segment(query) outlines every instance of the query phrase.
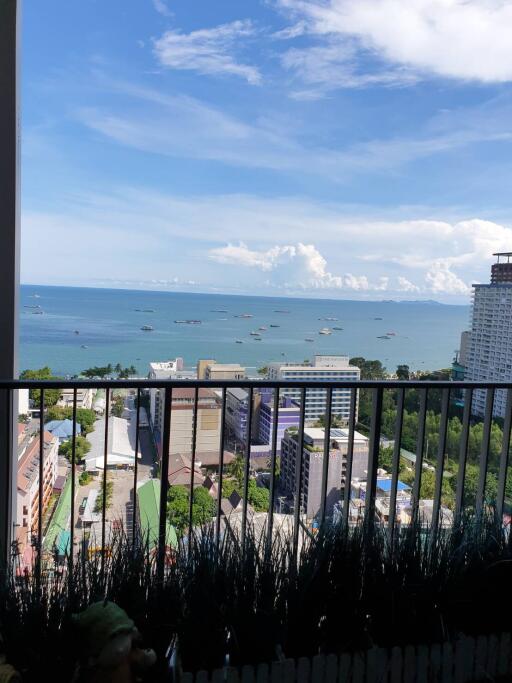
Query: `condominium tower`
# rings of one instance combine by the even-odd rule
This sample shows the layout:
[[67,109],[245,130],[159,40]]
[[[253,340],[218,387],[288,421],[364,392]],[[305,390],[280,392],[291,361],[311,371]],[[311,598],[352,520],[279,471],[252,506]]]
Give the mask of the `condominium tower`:
[[[498,260],[492,267],[490,284],[474,284],[470,334],[465,336],[466,348],[464,356],[465,379],[471,381],[491,382],[500,381],[512,381],[512,264],[510,260],[512,252],[494,254]],[[476,390],[473,396],[472,413],[483,417],[485,410],[486,390]],[[495,394],[493,413],[495,417],[504,417],[506,396],[504,390],[497,390]]]
[[[338,382],[360,380],[360,368],[350,365],[348,356],[328,355],[316,355],[312,362],[299,364],[289,363],[271,363],[268,368],[268,380],[282,380],[321,381],[324,385],[329,382]],[[305,421],[309,422],[317,420],[326,413],[326,389],[307,389],[305,412]],[[344,420],[348,420],[350,416],[350,397],[351,391],[348,387],[332,390],[332,414],[340,417]],[[301,388],[287,387],[281,390],[282,394],[300,402]]]

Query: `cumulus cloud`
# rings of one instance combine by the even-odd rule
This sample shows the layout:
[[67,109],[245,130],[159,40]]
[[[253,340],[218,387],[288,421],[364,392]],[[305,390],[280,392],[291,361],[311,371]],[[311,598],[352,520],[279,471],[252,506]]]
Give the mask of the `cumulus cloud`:
[[469,294],[471,288],[451,271],[449,265],[446,261],[440,260],[433,264],[426,274],[425,278],[428,288],[434,293],[441,293],[457,295],[458,294]]
[[399,276],[397,279],[397,285],[396,289],[399,291],[408,292],[420,292],[420,287],[419,287],[403,276]]
[[257,67],[238,62],[235,55],[237,43],[255,34],[255,28],[249,20],[241,20],[206,29],[199,29],[186,34],[178,30],[170,30],[154,41],[154,53],[160,63],[164,66],[174,69],[197,71],[202,74],[211,75],[231,75],[240,77],[253,85],[261,83],[261,75]]
[[294,22],[305,21],[310,34],[331,38],[336,35],[340,40],[354,39],[361,50],[374,54],[384,62],[414,70],[418,73],[487,83],[494,82],[507,82],[512,80],[512,42],[510,38],[512,27],[512,4],[506,0],[395,0],[277,0],[277,5],[290,14]]
[[300,242],[294,245],[275,246],[265,251],[250,250],[244,242],[237,245],[230,244],[210,250],[209,255],[210,259],[225,264],[257,268],[263,271],[272,271],[272,278],[266,281],[276,286],[286,288],[313,289],[342,289],[358,291],[382,291],[387,289],[389,278],[382,276],[376,284],[371,284],[366,275],[356,275],[349,273],[342,275],[334,275],[327,270],[327,261],[313,244],[304,244]]

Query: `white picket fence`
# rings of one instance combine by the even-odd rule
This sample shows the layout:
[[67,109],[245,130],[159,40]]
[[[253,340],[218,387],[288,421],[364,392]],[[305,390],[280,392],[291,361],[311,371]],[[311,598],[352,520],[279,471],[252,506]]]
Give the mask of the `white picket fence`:
[[512,681],[512,658],[511,635],[507,633],[499,636],[463,637],[454,644],[448,642],[440,644],[401,647],[395,647],[391,649],[375,648],[362,652],[338,655],[318,655],[311,658],[288,659],[268,664],[264,663],[256,666],[230,667],[214,670],[211,674],[201,670],[197,674],[181,673],[180,683],[438,683],[467,683],[479,681]]

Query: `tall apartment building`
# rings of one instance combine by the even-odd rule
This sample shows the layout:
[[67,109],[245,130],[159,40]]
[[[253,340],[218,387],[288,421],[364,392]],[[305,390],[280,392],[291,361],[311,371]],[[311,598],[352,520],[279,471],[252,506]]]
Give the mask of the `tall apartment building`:
[[[29,544],[31,540],[31,535],[37,533],[39,518],[39,478],[40,470],[39,461],[40,455],[39,451],[40,447],[39,434],[30,434],[25,425],[18,424],[18,462],[17,485],[17,540],[23,544]],[[44,444],[43,455],[43,478],[42,489],[43,495],[42,508],[44,513],[48,506],[57,476],[58,453],[59,441],[49,433],[45,431],[43,437]]]
[[[349,356],[338,356],[316,355],[311,363],[296,364],[290,363],[271,363],[268,368],[268,380],[292,380],[301,381],[317,380],[325,383],[360,379],[360,368],[349,365]],[[316,421],[326,413],[326,389],[308,389],[306,395],[305,418],[306,422]],[[350,399],[351,389],[333,389],[332,396],[332,414],[340,417],[344,420],[348,420],[350,416]],[[288,388],[280,390],[282,394],[300,402],[301,388]]]
[[[304,432],[302,468],[301,508],[308,518],[312,519],[318,515],[321,505],[323,467],[324,463],[324,446],[325,430],[321,428],[306,428]],[[332,515],[335,503],[339,501],[345,485],[348,445],[348,429],[331,429],[330,436],[326,505],[326,515]],[[299,460],[300,448],[297,430],[287,430],[281,444],[280,489],[289,496],[295,496],[296,488],[297,464]],[[368,455],[368,439],[355,431],[354,440],[352,478],[365,478]]]
[[246,443],[247,435],[248,411],[248,392],[244,389],[236,387],[227,390],[226,395],[226,426],[230,434],[241,444]]
[[197,378],[207,380],[238,380],[246,378],[246,368],[237,364],[230,364],[218,363],[214,360],[203,360],[198,360],[197,367]]
[[[465,379],[472,381],[512,381],[512,264],[510,260],[512,252],[493,254],[499,258],[491,270],[491,284],[473,284],[473,295],[470,336],[465,338],[468,343],[464,357]],[[486,390],[478,390],[474,392],[472,413],[483,417],[485,410]],[[493,414],[497,417],[504,417],[506,397],[504,391],[497,390],[495,394]]]
[[[286,396],[282,396],[279,405],[277,421],[277,430],[276,451],[280,454],[281,443],[287,429],[291,427],[298,427],[300,419],[300,406],[292,399]],[[274,422],[275,417],[274,412],[274,405],[272,400],[260,403],[259,412],[258,439],[261,444],[271,445]]]
[[[148,379],[152,380],[170,379],[177,380],[181,379],[194,378],[194,374],[188,373],[184,370],[184,366],[183,359],[179,357],[173,360],[158,362],[150,362],[149,365]],[[150,415],[151,423],[157,442],[161,432],[163,421],[163,407],[165,390],[152,388],[150,391]]]

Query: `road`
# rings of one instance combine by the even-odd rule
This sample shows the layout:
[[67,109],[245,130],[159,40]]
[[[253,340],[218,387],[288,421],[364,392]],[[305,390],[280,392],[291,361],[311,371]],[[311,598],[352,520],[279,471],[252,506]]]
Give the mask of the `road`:
[[[133,520],[133,509],[135,474],[133,470],[108,470],[107,478],[113,482],[113,490],[112,503],[106,512],[107,528],[113,523],[121,525],[131,535]],[[154,450],[149,429],[144,428],[139,430],[139,449],[140,457],[137,464],[137,483],[143,482],[156,475],[156,466],[154,462]],[[81,503],[92,489],[101,490],[103,479],[103,470],[99,471],[87,485],[79,485],[78,477],[83,468],[77,466],[77,479],[75,503],[74,528],[74,540],[75,544],[82,539],[83,531],[79,520]],[[87,437],[91,445],[90,453],[98,457],[104,457],[104,442],[105,418],[101,418],[95,422],[95,430]],[[135,420],[135,414],[133,410],[126,409],[123,418]],[[96,528],[96,537],[102,533]],[[101,528],[101,524],[94,526]]]

